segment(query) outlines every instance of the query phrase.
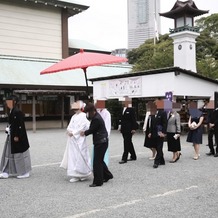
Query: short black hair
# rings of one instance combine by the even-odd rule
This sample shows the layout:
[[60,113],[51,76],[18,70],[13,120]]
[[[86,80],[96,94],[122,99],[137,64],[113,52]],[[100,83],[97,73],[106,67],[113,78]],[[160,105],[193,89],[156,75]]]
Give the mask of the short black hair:
[[96,109],[93,103],[89,103],[85,106],[84,111],[85,113],[89,112],[93,112],[97,110]]
[[19,101],[19,97],[15,95],[11,95],[7,97],[6,100],[13,100],[15,103],[16,105]]

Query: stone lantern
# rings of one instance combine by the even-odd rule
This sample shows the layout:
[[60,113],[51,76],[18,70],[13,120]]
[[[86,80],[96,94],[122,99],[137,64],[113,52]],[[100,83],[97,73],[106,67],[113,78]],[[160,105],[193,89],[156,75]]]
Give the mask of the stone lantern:
[[160,13],[161,16],[169,18],[174,19],[174,29],[170,29],[170,36],[174,41],[174,66],[179,67],[183,69],[190,70],[196,73],[196,39],[199,35],[199,28],[194,26],[194,17],[202,15],[209,12],[205,10],[199,10],[195,4],[192,0],[185,1],[181,1],[177,0],[173,7],[170,11],[164,13]]

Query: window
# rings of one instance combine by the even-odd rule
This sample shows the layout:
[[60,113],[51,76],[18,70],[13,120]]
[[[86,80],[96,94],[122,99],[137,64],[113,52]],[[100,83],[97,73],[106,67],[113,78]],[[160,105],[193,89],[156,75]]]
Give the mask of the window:
[[186,17],[186,25],[190,26],[190,27],[194,26],[192,24],[192,18],[190,17]]
[[138,0],[137,11],[138,9],[138,23],[140,24],[148,22],[148,0]]

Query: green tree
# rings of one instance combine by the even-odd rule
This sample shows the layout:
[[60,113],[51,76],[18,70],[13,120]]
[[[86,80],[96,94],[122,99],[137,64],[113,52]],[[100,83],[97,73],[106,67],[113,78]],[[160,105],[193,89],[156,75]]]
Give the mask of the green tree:
[[216,39],[217,41],[218,39],[218,13],[214,14],[213,14],[209,16],[200,18],[201,19],[196,20],[196,27],[197,25],[200,29],[200,32],[207,32],[211,37]]
[[166,35],[161,36],[159,41],[155,44],[154,43],[153,38],[148,40],[138,48],[131,50],[128,54],[129,63],[134,65],[133,70],[134,72],[139,71],[147,70],[166,67],[173,66],[173,47],[172,40],[167,33]]
[[213,14],[207,17],[203,17],[197,20],[196,19],[196,24],[200,29],[200,31],[201,35],[197,38],[196,51],[197,65],[197,69],[198,73],[199,73],[210,78],[217,79],[218,79],[218,14]]

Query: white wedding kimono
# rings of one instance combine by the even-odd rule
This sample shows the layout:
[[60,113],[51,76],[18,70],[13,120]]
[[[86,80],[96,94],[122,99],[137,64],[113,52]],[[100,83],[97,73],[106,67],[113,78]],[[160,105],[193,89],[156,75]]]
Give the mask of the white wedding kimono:
[[73,136],[68,136],[67,143],[63,159],[61,163],[60,167],[67,169],[67,175],[70,176],[78,178],[83,178],[89,176],[91,173],[91,160],[90,158],[88,146],[86,142],[86,137],[84,136],[80,136],[80,132],[89,129],[89,127],[90,123],[86,117],[86,113],[80,112],[73,115],[67,128],[67,132],[73,134]]
[[[101,109],[98,109],[98,113],[100,114],[104,121],[106,129],[108,134],[108,138],[109,138],[111,130],[111,115],[109,111],[105,108]],[[104,161],[108,167],[109,163],[109,149],[107,149],[104,156]],[[94,154],[94,151],[93,152]]]
[[105,108],[101,110],[98,110],[99,113],[103,119],[105,123],[105,126],[108,134],[108,138],[110,136],[111,128],[111,115],[109,111]]

